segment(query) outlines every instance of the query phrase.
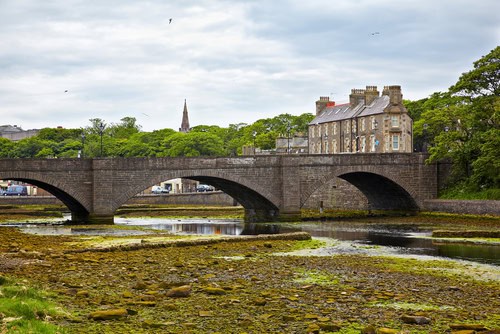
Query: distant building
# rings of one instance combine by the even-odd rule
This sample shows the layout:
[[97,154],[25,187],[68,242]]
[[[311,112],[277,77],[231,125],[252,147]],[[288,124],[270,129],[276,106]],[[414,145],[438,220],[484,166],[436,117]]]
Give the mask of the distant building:
[[[181,179],[181,185],[179,189],[176,189],[182,192],[195,192],[198,184],[198,182],[193,180],[187,179]],[[190,132],[190,127],[188,114],[187,103],[185,98],[184,105],[183,114],[182,118],[181,127],[179,128],[179,132],[186,133]]]
[[181,126],[179,129],[179,133],[180,132],[186,133],[190,131],[189,119],[188,114],[187,104],[185,98],[184,104],[183,115],[182,119]]
[[366,86],[366,89],[352,89],[350,96],[350,103],[337,105],[327,97],[321,97],[316,103],[316,116],[309,124],[309,154],[367,153],[412,152],[413,141],[412,128],[412,120],[402,102],[401,86],[385,86],[380,96],[376,86]]
[[39,133],[39,129],[24,130],[16,125],[4,125],[0,126],[0,137],[6,138],[11,140],[13,141],[17,141],[35,136]]
[[308,154],[308,137],[298,133],[290,137],[280,137],[276,139],[276,154]]

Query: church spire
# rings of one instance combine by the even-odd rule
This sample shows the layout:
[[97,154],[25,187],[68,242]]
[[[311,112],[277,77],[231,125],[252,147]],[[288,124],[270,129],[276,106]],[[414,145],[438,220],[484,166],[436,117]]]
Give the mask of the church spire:
[[187,106],[186,99],[185,99],[184,103],[184,107],[182,121],[180,129],[179,127],[179,132],[183,132],[186,133],[190,131],[190,127],[189,123]]

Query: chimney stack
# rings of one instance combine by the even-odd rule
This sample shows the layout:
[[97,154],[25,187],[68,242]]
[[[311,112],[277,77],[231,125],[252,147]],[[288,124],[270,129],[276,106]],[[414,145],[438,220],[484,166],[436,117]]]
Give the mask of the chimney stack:
[[327,106],[330,101],[329,102],[329,97],[322,96],[316,102],[316,116],[318,116]]
[[377,86],[366,86],[366,88],[364,96],[365,101],[365,105],[370,105],[375,99],[379,97],[379,93],[377,89]]
[[390,104],[394,105],[398,105],[402,103],[402,99],[401,86],[397,85],[394,85],[390,86],[384,86],[383,95],[388,95],[390,99]]
[[363,89],[351,89],[351,93],[349,97],[351,107],[355,107],[356,106],[360,103],[362,103],[365,97],[365,90]]

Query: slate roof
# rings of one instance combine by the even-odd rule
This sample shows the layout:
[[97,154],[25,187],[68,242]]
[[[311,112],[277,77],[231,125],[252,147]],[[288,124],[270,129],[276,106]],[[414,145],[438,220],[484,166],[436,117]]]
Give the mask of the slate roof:
[[326,123],[344,120],[349,119],[355,117],[361,117],[374,115],[383,113],[385,108],[389,105],[389,96],[383,95],[374,100],[371,104],[367,106],[362,102],[357,105],[353,107],[349,104],[337,105],[338,106],[327,107],[317,116],[308,124],[311,125]]
[[1,126],[0,127],[0,133],[8,133],[17,132],[21,132],[24,130],[19,127],[10,125],[3,125]]

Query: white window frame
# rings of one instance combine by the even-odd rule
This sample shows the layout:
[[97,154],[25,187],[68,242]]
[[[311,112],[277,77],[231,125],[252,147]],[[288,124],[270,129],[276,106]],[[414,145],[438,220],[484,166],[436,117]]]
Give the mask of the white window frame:
[[400,120],[398,115],[391,115],[391,127],[396,128],[400,126]]
[[366,137],[364,136],[359,137],[361,138],[361,145],[360,143],[361,148],[361,152],[364,152],[362,153],[366,152]]
[[375,135],[371,135],[370,138],[370,150],[371,152],[375,152],[376,150],[376,140]]
[[391,141],[392,145],[392,150],[395,151],[399,151],[400,149],[400,136],[398,135],[392,135]]

